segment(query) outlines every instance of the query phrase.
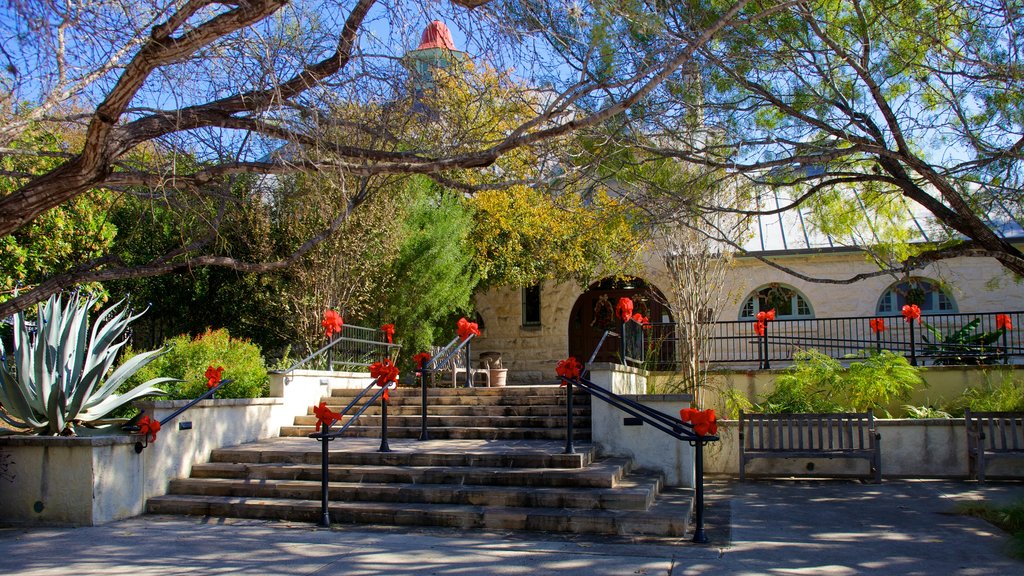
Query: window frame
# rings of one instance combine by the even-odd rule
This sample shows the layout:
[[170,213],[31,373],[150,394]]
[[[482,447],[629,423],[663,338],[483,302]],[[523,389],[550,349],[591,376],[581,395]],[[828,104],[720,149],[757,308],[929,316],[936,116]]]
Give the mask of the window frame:
[[[808,314],[782,314],[776,311],[776,319],[793,320],[807,320],[816,318],[814,308],[807,296],[793,286],[777,283],[770,283],[758,287],[750,292],[742,301],[738,315],[739,321],[749,321],[755,319],[757,313],[761,311],[760,306],[760,293],[770,288],[784,288],[792,293],[790,302],[791,310],[799,311],[801,301],[806,307]],[[752,313],[746,316],[743,311],[751,304]]]
[[[542,326],[542,309],[541,284],[521,288],[521,315],[522,327],[526,327],[533,328]],[[530,309],[535,307],[536,317],[535,319],[529,317]],[[534,290],[536,302],[534,303],[530,301],[533,295]]]

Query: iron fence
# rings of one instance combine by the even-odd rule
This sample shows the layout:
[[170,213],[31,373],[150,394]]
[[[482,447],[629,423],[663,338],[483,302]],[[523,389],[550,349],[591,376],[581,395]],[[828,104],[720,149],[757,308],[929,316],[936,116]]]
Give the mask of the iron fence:
[[[874,351],[888,350],[905,356],[916,365],[996,364],[1024,362],[1024,339],[1019,332],[1024,326],[1024,311],[966,314],[923,314],[920,322],[908,323],[902,316],[844,317],[805,319],[783,319],[767,322],[763,334],[758,334],[753,321],[715,322],[701,355],[703,362],[765,368],[788,364],[800,349],[814,349],[836,359],[850,358]],[[654,370],[677,370],[682,352],[674,323],[658,323],[645,330],[645,367]],[[877,331],[872,328],[871,320],[881,320],[885,328]],[[1000,316],[1009,321],[1010,328],[1001,328]]]
[[312,369],[343,370],[356,370],[365,368],[384,358],[394,360],[401,345],[389,343],[384,332],[377,329],[345,324],[338,333],[325,345],[305,358],[297,362],[285,371],[290,372],[299,368]]

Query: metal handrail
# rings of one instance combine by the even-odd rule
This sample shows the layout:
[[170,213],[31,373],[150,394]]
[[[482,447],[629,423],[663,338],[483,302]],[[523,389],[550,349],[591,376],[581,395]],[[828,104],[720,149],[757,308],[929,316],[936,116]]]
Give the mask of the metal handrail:
[[[753,331],[754,320],[735,320],[714,322],[707,341],[702,348],[702,361],[715,364],[756,363],[763,368],[776,361],[788,361],[796,347],[813,347],[834,358],[846,358],[860,350],[887,350],[907,356],[913,362],[935,359],[939,363],[949,362],[954,357],[973,358],[985,362],[1019,362],[1024,353],[1024,336],[1019,329],[1006,331],[1000,339],[990,344],[959,344],[946,341],[936,342],[923,326],[907,324],[901,314],[863,316],[843,316],[820,318],[782,318],[766,323],[766,333],[761,337]],[[1015,327],[1024,326],[1024,311],[951,313],[922,314],[921,320],[947,335],[976,319],[981,320],[975,334],[990,333],[997,330],[997,314],[1007,314]],[[674,323],[653,323],[654,336],[649,347],[650,364],[672,369],[679,360],[678,356],[680,343],[675,336]],[[885,320],[885,330],[874,334],[867,323],[875,318]]]
[[[427,424],[427,382],[429,373],[440,371],[440,367],[445,365],[465,347],[466,353],[466,364],[467,386],[471,388],[474,376],[470,360],[470,342],[476,335],[470,334],[462,340],[458,335],[439,351],[421,368],[415,369],[420,375],[421,399],[421,432],[419,440],[424,441],[429,439]],[[443,360],[438,360],[442,355],[444,353]]]
[[[382,398],[388,386],[380,386],[380,377],[377,377],[347,404],[333,421],[322,423],[321,432],[310,433],[308,437],[321,441],[321,514],[320,527],[330,527],[329,506],[329,442],[342,436],[357,420],[363,413],[379,399],[381,400],[381,421],[382,431],[379,452],[391,452],[387,440],[388,401]],[[379,390],[374,394],[336,431],[330,430],[333,424],[346,416],[349,410],[374,386],[378,386]]]
[[[203,400],[213,397],[216,393],[223,385],[231,382],[231,379],[221,379],[215,386],[211,387],[205,392],[182,407],[173,412],[159,421],[161,429],[168,423]],[[136,441],[134,449],[136,453],[141,453],[149,444],[148,437],[141,441]],[[137,424],[122,427],[123,430],[130,432],[138,432],[139,428]],[[144,412],[143,410],[139,415],[140,417]]]
[[567,437],[565,453],[570,454],[575,453],[573,441],[573,385],[577,385],[591,396],[604,402],[681,441],[685,441],[695,448],[694,468],[695,476],[695,501],[696,524],[692,541],[696,543],[705,544],[709,542],[704,527],[703,444],[720,440],[717,435],[702,436],[696,433],[692,425],[631,400],[604,388],[584,378],[571,379],[558,376],[566,386],[567,402]]

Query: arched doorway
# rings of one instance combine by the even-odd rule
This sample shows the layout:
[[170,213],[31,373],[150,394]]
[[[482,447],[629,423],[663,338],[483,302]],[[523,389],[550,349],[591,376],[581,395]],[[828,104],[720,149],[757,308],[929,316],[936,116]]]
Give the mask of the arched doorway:
[[[670,312],[665,304],[666,300],[660,291],[639,278],[627,278],[623,279],[607,278],[590,285],[586,292],[578,297],[571,312],[568,331],[569,339],[569,354],[584,362],[589,359],[599,341],[604,330],[620,331],[621,323],[614,315],[615,306],[620,297],[628,297],[634,301],[634,311],[648,317],[652,323],[665,322],[672,322]],[[608,337],[595,358],[596,362],[618,362],[620,342],[618,338]]]

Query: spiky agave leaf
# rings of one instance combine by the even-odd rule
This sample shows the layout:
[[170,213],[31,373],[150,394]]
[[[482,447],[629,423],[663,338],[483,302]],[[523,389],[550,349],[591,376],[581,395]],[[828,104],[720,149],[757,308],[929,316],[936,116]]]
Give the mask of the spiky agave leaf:
[[98,299],[75,294],[63,306],[60,296],[55,295],[39,306],[37,330],[32,335],[22,312],[15,315],[14,346],[15,369],[13,373],[5,363],[0,372],[0,401],[9,413],[0,415],[6,422],[19,427],[30,427],[38,433],[61,434],[76,421],[89,421],[101,418],[117,407],[143,396],[165,394],[156,385],[173,379],[162,378],[149,381],[122,395],[114,395],[118,387],[140,369],[165,351],[161,349],[145,353],[131,359],[104,379],[126,341],[123,336],[130,323],[143,314],[133,315],[123,300],[101,312],[90,329],[88,313]]

